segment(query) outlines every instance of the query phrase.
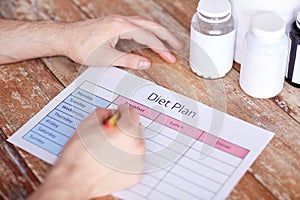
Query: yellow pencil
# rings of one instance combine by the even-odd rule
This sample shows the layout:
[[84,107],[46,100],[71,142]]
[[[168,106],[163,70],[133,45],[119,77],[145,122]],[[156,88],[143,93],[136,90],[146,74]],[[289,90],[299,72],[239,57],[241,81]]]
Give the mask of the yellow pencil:
[[105,126],[106,128],[110,128],[116,126],[117,120],[119,118],[119,114],[117,111],[113,116],[106,121]]

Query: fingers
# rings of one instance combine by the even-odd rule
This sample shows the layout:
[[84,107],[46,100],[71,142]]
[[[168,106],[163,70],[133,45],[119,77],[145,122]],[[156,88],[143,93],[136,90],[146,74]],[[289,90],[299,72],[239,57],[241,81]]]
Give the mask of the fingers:
[[171,32],[161,25],[157,23],[147,19],[137,16],[131,17],[115,16],[117,21],[118,18],[123,19],[118,21],[118,23],[124,23],[119,27],[123,27],[124,32],[120,34],[120,39],[134,40],[139,43],[147,46],[159,55],[163,59],[167,62],[172,63],[176,62],[176,58],[170,51],[162,42],[161,40],[166,41],[169,45],[175,49],[183,49],[183,43],[178,40]]
[[151,64],[150,60],[140,55],[120,51],[114,48],[108,47],[98,46],[98,47],[93,50],[93,51],[82,63],[89,66],[118,66],[135,69],[144,70],[150,67],[152,65]]
[[184,46],[184,44],[179,40],[166,28],[158,23],[155,22],[142,17],[137,16],[133,16],[131,17],[127,17],[128,20],[135,24],[139,26],[147,29],[152,32],[159,38],[162,40],[166,41],[172,48],[179,50],[183,48]]
[[138,30],[133,34],[129,33],[129,37],[128,38],[132,39],[139,43],[147,46],[152,50],[158,54],[163,60],[170,63],[174,63],[176,62],[176,58],[169,50],[159,39],[149,32],[148,32],[144,30]]
[[130,53],[126,53],[119,51],[115,49],[111,49],[111,53],[109,55],[113,57],[113,61],[111,64],[114,66],[118,66],[135,69],[142,70],[144,70],[150,67],[151,65],[151,64],[150,60],[142,56],[136,54]]
[[118,111],[120,114],[119,123],[121,123],[126,126],[130,127],[135,126],[139,124],[139,115],[136,110],[132,109],[125,105],[121,105],[118,107]]
[[121,39],[124,39],[133,40],[139,43],[147,46],[155,52],[163,59],[167,62],[171,63],[175,63],[176,62],[176,58],[175,57],[170,51],[162,42],[156,35],[151,32],[150,31],[138,26],[132,25],[131,26],[130,31],[123,32],[120,36]]
[[113,115],[113,110],[106,109],[102,108],[97,108],[94,112],[96,115],[99,125],[101,125],[108,119]]
[[[125,132],[125,134],[137,137],[141,136],[140,130],[139,129],[141,128],[139,120],[139,115],[137,111],[125,105],[120,105],[118,108],[117,113],[118,111],[120,116],[117,122],[117,125],[119,129],[123,132]],[[99,124],[102,126],[106,120],[107,121],[113,114],[114,110],[112,110],[101,108],[97,108],[94,113],[95,113]]]

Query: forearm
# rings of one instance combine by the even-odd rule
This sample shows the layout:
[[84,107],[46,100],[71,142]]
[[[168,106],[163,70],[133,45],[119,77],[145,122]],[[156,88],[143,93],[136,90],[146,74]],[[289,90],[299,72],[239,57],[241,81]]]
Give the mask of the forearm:
[[40,57],[45,57],[57,55],[64,55],[65,37],[66,39],[65,30],[66,24],[61,22],[49,21],[36,21],[38,22],[20,21],[8,20],[0,19],[0,64],[15,62]]

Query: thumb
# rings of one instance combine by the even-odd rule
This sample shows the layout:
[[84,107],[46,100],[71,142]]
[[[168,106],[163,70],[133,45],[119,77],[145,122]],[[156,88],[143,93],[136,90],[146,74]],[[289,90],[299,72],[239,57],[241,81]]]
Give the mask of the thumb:
[[118,107],[118,111],[120,114],[120,118],[117,124],[120,130],[127,135],[131,137],[138,138],[143,138],[143,131],[142,127],[139,122],[139,114],[136,110],[125,105],[121,105]]
[[111,56],[112,56],[115,58],[113,62],[112,61],[112,65],[135,69],[144,70],[150,67],[151,65],[151,64],[150,60],[144,57],[133,53],[129,53],[123,52],[113,49],[112,48]]

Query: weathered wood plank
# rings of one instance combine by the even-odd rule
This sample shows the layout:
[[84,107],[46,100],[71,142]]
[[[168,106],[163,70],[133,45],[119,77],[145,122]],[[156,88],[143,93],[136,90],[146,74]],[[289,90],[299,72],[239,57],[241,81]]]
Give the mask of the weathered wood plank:
[[[183,0],[178,3],[168,0],[142,1],[138,0],[128,0],[124,1],[118,0],[104,1],[89,1],[77,0],[75,7],[71,6],[74,10],[79,20],[85,16],[93,18],[114,13],[129,15],[142,15],[158,21],[171,29],[176,30],[181,34],[186,44],[186,48],[182,51],[176,53],[179,60],[176,64],[172,65],[164,63],[152,52],[146,50],[138,51],[151,58],[154,64],[152,68],[146,71],[146,73],[133,71],[134,73],[147,78],[163,86],[214,107],[256,125],[267,129],[276,132],[276,135],[270,144],[250,169],[251,181],[251,187],[243,187],[243,179],[231,194],[230,199],[239,199],[239,197],[251,199],[256,196],[253,193],[261,194],[260,198],[267,199],[273,195],[277,198],[288,199],[298,198],[299,189],[295,183],[300,182],[299,171],[299,133],[300,127],[299,123],[289,117],[286,112],[290,114],[294,119],[298,120],[299,112],[299,90],[286,86],[283,91],[278,97],[282,97],[282,99],[262,100],[251,98],[243,93],[238,85],[238,79],[239,75],[237,71],[233,69],[224,79],[216,81],[208,81],[201,79],[190,72],[188,65],[188,39],[189,19],[193,13],[189,12],[181,13],[181,10],[192,10],[196,2]],[[68,67],[68,61],[54,61],[48,58],[45,62],[47,65],[65,85],[71,82],[83,68],[77,66],[72,63]],[[59,20],[68,21],[77,20],[69,17],[62,12],[57,12],[51,16],[53,12],[54,8],[59,8],[60,1],[52,1],[57,4],[51,6],[39,16],[47,17],[55,19],[56,14]],[[32,15],[30,10],[34,10],[34,5],[25,8],[27,15],[19,11],[13,15],[30,19]],[[84,16],[76,11],[77,7],[84,12]],[[278,101],[283,110],[277,105],[273,103]],[[225,102],[220,101],[219,96],[220,95]],[[282,173],[290,170],[291,173]],[[287,108],[281,104],[288,105]],[[127,45],[122,45],[125,49]],[[68,75],[64,74],[69,71]]]
[[1,96],[0,115],[3,119],[6,119],[9,125],[9,129],[7,132],[8,126],[1,127],[2,130],[8,135],[15,131],[31,118],[63,89],[62,85],[60,84],[40,60],[32,60],[30,61],[17,63],[9,65],[4,65],[0,66],[0,93],[10,95]]
[[72,0],[74,4],[78,6],[89,18],[103,17],[112,14],[119,14],[127,16],[134,15],[134,10],[122,0],[112,0],[108,1],[104,0],[88,0],[90,1],[82,0]]
[[[0,108],[0,128],[6,136],[10,136],[32,117],[63,89],[62,85],[58,83],[56,79],[44,65],[43,63],[38,60],[31,60],[33,61],[22,62],[14,64],[0,66],[0,94],[7,94],[0,97],[1,101]],[[49,165],[25,151],[18,149],[19,152],[27,164],[32,169],[34,174],[40,182],[42,181],[49,169]]]
[[300,189],[299,185],[300,179],[300,164],[299,153],[293,150],[276,137],[267,148],[263,151],[262,155],[258,158],[251,168],[250,171],[256,179],[260,181],[263,185],[271,191],[273,195],[280,199],[300,199]]
[[[257,183],[257,179],[253,177],[253,175],[251,173],[247,172],[239,182],[237,186],[232,191],[228,198],[228,200],[252,200],[256,199],[263,200],[273,200],[277,199],[274,195],[267,190],[263,185]],[[252,190],[255,189],[255,192]]]
[[[1,96],[0,115],[1,129],[4,131],[0,133],[3,134],[1,147],[5,148],[6,153],[1,153],[1,159],[5,160],[4,164],[12,170],[8,171],[4,166],[0,168],[4,170],[0,177],[4,178],[2,183],[6,183],[1,190],[4,196],[8,199],[15,199],[19,196],[21,200],[21,196],[26,197],[34,188],[35,190],[39,182],[35,182],[31,187],[25,182],[29,176],[32,178],[32,172],[36,176],[36,180],[41,181],[49,169],[49,166],[40,160],[30,154],[19,149],[18,150],[22,157],[26,162],[28,166],[34,166],[33,172],[26,168],[24,163],[21,160],[20,155],[15,152],[11,145],[4,141],[4,135],[9,136],[19,128],[26,122],[48,102],[54,96],[62,89],[61,84],[53,84],[55,79],[50,80],[51,75],[41,62],[35,61],[30,61],[11,65],[6,65],[0,66],[0,94],[8,94],[10,95]],[[17,184],[24,184],[23,186],[17,187]],[[9,159],[5,156],[12,156]],[[45,76],[48,72],[50,76]],[[10,188],[11,192],[6,191]],[[6,174],[11,176],[2,176]],[[19,171],[23,172],[21,175]]]
[[86,66],[80,65],[71,61],[67,58],[63,57],[53,57],[51,58],[45,58],[41,59],[47,67],[57,78],[65,87],[67,86],[87,68]]
[[184,27],[189,31],[190,23],[192,16],[196,11],[196,10],[199,0],[179,0],[175,1],[169,0],[153,0],[163,8],[177,21]]
[[[300,89],[292,86],[285,82],[284,87],[284,88],[280,94],[273,98],[272,99],[272,100],[275,104],[281,108],[287,113],[295,120],[300,123]],[[300,130],[297,132],[300,133]]]
[[[76,6],[68,1],[60,1],[60,2],[53,0],[46,0],[48,1],[40,0],[33,1],[27,0],[16,0],[12,1],[8,0],[1,0],[0,3],[1,8],[0,13],[4,18],[12,19],[25,20],[33,20],[31,21],[40,20],[46,20],[50,19],[62,21],[77,21],[80,14],[80,18],[85,18],[85,15],[81,12],[79,10]],[[60,18],[60,13],[63,11],[65,18]]]
[[0,128],[0,175],[1,173],[0,180],[0,199],[24,199],[33,191],[38,187],[39,181],[32,172],[30,168],[26,164],[14,146],[6,142],[7,137]]

